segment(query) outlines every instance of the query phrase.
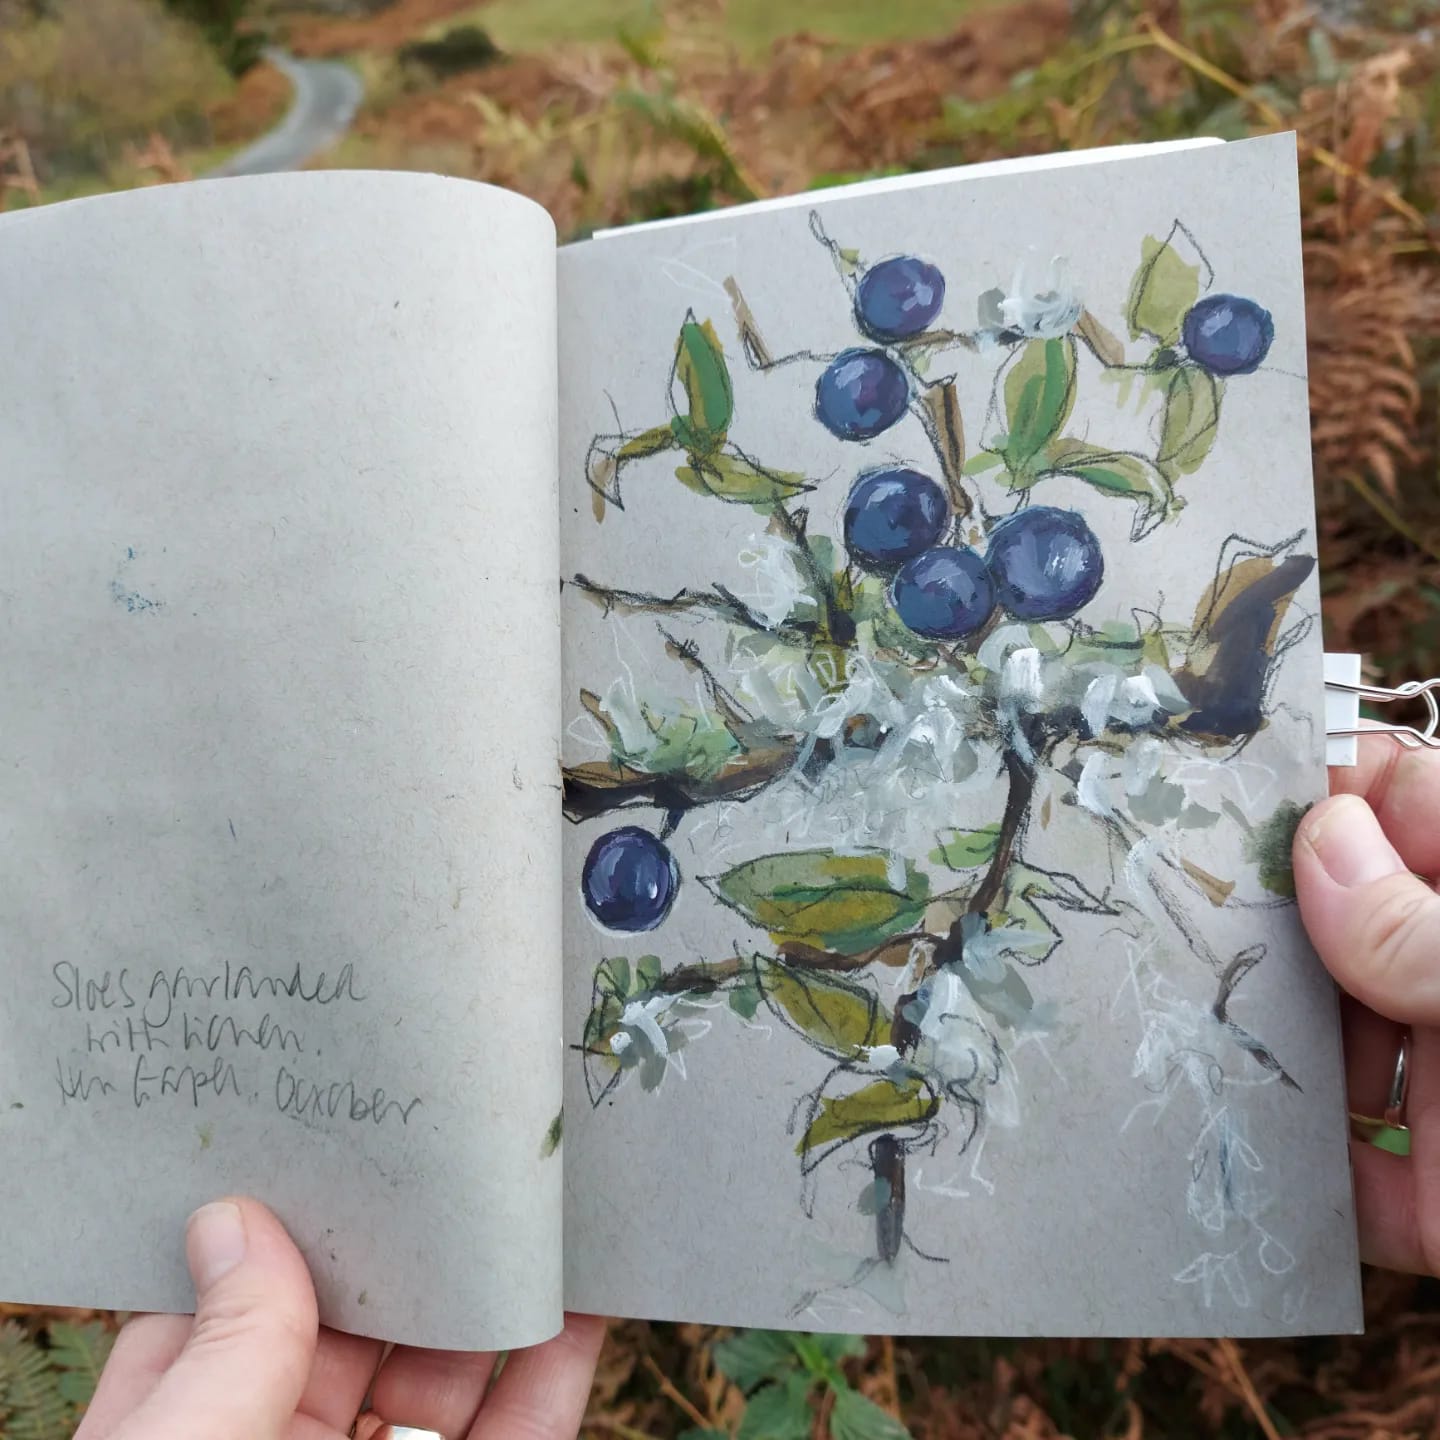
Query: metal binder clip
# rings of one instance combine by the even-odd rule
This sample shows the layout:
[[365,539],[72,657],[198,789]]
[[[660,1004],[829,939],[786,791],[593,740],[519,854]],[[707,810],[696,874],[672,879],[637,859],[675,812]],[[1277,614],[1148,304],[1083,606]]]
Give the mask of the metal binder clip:
[[1440,687],[1440,677],[1421,681],[1411,681],[1395,687],[1385,687],[1338,679],[1326,673],[1325,688],[1353,698],[1354,716],[1358,722],[1358,705],[1361,701],[1376,704],[1419,698],[1425,703],[1428,719],[1423,728],[1395,723],[1373,722],[1368,724],[1328,725],[1326,733],[1329,739],[1376,734],[1388,734],[1405,747],[1414,749],[1424,747],[1440,749],[1440,706],[1435,693]]

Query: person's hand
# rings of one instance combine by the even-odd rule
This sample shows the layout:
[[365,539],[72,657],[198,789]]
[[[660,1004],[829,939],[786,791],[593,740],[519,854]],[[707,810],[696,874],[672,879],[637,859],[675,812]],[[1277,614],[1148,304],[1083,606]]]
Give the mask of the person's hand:
[[1298,828],[1293,854],[1297,893],[1304,922],[1317,951],[1344,992],[1342,1007],[1349,1107],[1353,1114],[1379,1118],[1386,1108],[1402,1047],[1408,1041],[1404,1121],[1410,1132],[1411,1156],[1402,1158],[1357,1138],[1351,1145],[1362,1253],[1369,1262],[1397,1270],[1440,1275],[1440,897],[1432,886],[1440,877],[1440,751],[1405,749],[1386,736],[1361,739],[1358,766],[1331,769],[1332,797],[1312,808]]
[[368,1391],[372,1407],[356,1427],[356,1440],[368,1440],[383,1422],[438,1431],[449,1440],[573,1440],[582,1419],[604,1332],[602,1318],[568,1315],[563,1333],[543,1345],[510,1354],[492,1388],[488,1387],[497,1356],[397,1347],[381,1361],[382,1343],[318,1328],[314,1289],[304,1261],[276,1217],[255,1201],[239,1199],[206,1206],[192,1216],[187,1232],[187,1253],[198,1296],[196,1317],[142,1316],[123,1328],[75,1440],[340,1440],[349,1434]]

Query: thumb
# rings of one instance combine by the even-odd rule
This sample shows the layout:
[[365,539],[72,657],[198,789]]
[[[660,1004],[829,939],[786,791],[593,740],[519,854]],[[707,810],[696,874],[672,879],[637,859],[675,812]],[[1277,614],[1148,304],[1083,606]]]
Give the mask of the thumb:
[[279,1221],[255,1200],[233,1199],[206,1205],[191,1216],[186,1235],[187,1258],[197,1293],[197,1310],[189,1338],[173,1364],[137,1410],[113,1432],[113,1440],[277,1440],[286,1432],[308,1378],[316,1347],[318,1324],[314,1290],[305,1262]]
[[1293,853],[1296,889],[1305,926],[1325,965],[1342,988],[1366,1006],[1391,1020],[1408,1025],[1440,1025],[1440,897],[1427,883],[1411,874],[1366,802],[1355,795],[1339,795],[1322,802],[1308,813],[1297,830]]

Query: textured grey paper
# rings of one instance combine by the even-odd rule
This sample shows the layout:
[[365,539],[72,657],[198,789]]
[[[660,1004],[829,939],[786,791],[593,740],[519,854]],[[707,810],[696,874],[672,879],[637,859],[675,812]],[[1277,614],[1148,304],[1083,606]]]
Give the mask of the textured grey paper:
[[0,1019],[0,1294],[12,1300],[159,1310],[190,1306],[180,1235],[189,1209],[224,1192],[249,1191],[273,1204],[311,1261],[328,1324],[419,1344],[473,1347],[532,1343],[560,1326],[561,1162],[546,1140],[559,1106],[556,725],[554,234],[542,210],[504,192],[434,178],[331,174],[213,182],[82,202],[0,223],[0,452],[0,922],[5,974]]
[[[581,904],[581,863],[598,836],[623,823],[661,832],[659,809],[627,809],[566,828],[566,1300],[571,1307],[664,1318],[850,1331],[1243,1335],[1354,1330],[1361,1323],[1335,998],[1289,904],[1259,884],[1245,827],[1324,793],[1320,626],[1312,622],[1278,667],[1264,731],[1226,762],[1193,752],[1099,763],[1088,775],[1092,803],[1148,787],[1227,817],[1209,828],[1157,820],[1144,846],[1117,854],[1067,778],[1041,778],[1026,854],[1124,902],[1126,919],[1063,914],[1064,944],[1023,978],[1052,1023],[1004,1041],[976,1137],[907,1156],[906,1240],[893,1263],[877,1262],[876,1220],[862,1209],[872,1171],[863,1142],[823,1162],[804,1184],[796,1149],[808,1102],[835,1066],[762,1003],[750,1020],[701,995],[690,1013],[646,1006],[635,964],[653,954],[662,970],[775,948],[700,882],[759,854],[864,842],[925,864],[940,824],[972,829],[1000,819],[1005,792],[993,754],[969,778],[880,795],[862,770],[775,785],[743,803],[701,805],[682,815],[669,843],[682,878],[676,903],[660,927],[636,936],[602,932]],[[1081,616],[1091,626],[1128,621],[1134,608],[1188,624],[1231,533],[1314,553],[1294,146],[1283,137],[1057,172],[984,178],[910,196],[859,197],[817,206],[830,237],[867,259],[912,252],[939,264],[949,284],[941,325],[973,327],[981,291],[1010,288],[1022,260],[1045,291],[1051,257],[1069,257],[1060,279],[1118,336],[1143,237],[1189,224],[1216,273],[1211,288],[1260,298],[1274,315],[1275,341],[1262,369],[1229,382],[1221,432],[1203,466],[1179,486],[1190,506],[1175,524],[1128,544],[1133,505],[1051,478],[1035,502],[1082,508],[1109,556],[1106,582]],[[664,425],[677,336],[687,311],[713,321],[734,381],[731,442],[767,466],[812,477],[811,531],[835,537],[855,472],[889,461],[935,472],[935,457],[913,415],[862,448],[831,437],[811,415],[820,362],[802,361],[762,374],[746,367],[726,280],[736,278],[772,354],[861,346],[839,277],[800,209],[607,238],[560,254],[562,556],[565,575],[662,596],[712,587],[783,615],[785,579],[761,515],[682,488],[672,451],[624,467],[623,508],[595,522],[585,460],[594,436]],[[665,643],[662,627],[760,711],[719,622],[602,609],[570,587],[564,596],[565,754],[570,765],[605,759],[610,748],[581,691],[630,716],[632,738],[677,698],[704,710],[704,684]],[[608,1090],[604,1032],[589,1092],[581,1053],[597,965],[626,956],[635,997],[623,1046],[650,1045],[658,1025],[668,1054],[658,1085],[631,1068]],[[1085,383],[1068,431],[1108,445],[1143,446],[1156,409],[1123,405],[1084,355]],[[972,455],[983,431],[999,356],[955,352],[934,367],[953,367]],[[1286,1087],[1216,1020],[1218,966],[1259,944],[1265,957],[1230,994],[1225,1018],[1265,1045],[1299,1088]],[[1198,945],[1187,942],[1145,879],[1157,867]],[[1313,571],[1286,616],[1285,629],[1319,613]],[[904,987],[901,971],[874,966],[875,994],[889,1007]],[[1235,887],[1211,902],[1195,871]],[[1002,493],[980,481],[987,505],[1003,508]],[[943,738],[944,703],[929,717]]]

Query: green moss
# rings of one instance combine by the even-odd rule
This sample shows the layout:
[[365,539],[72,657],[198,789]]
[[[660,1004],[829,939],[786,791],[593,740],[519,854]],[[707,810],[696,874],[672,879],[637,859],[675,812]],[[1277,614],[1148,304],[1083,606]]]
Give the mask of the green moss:
[[1293,899],[1295,892],[1291,855],[1296,830],[1308,808],[1287,800],[1281,803],[1268,819],[1255,827],[1245,839],[1245,858],[1257,866],[1261,883],[1265,888],[1278,895]]

